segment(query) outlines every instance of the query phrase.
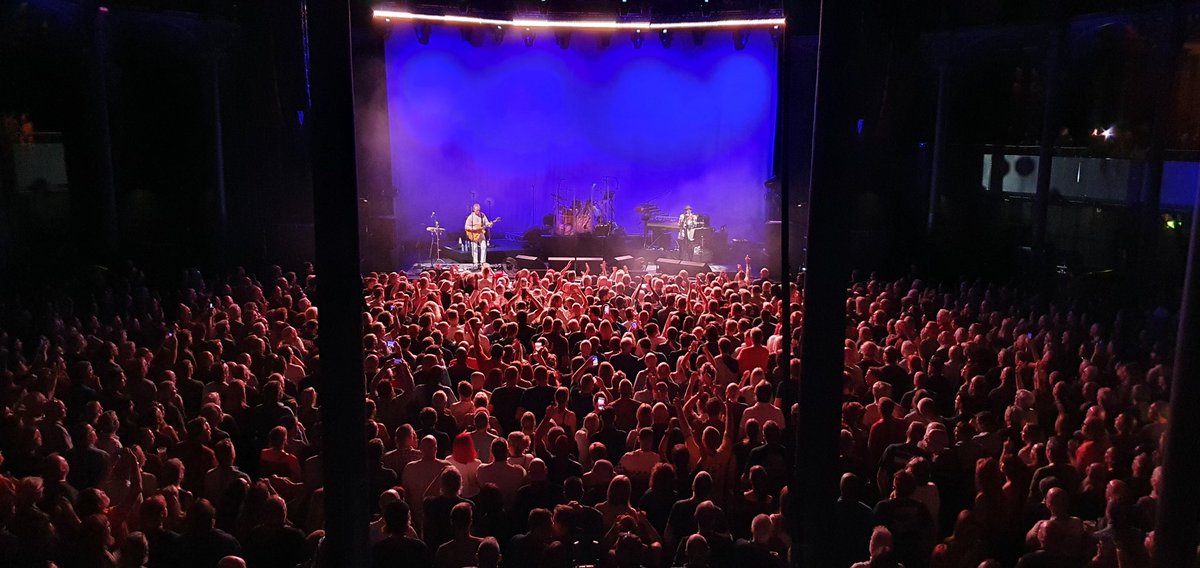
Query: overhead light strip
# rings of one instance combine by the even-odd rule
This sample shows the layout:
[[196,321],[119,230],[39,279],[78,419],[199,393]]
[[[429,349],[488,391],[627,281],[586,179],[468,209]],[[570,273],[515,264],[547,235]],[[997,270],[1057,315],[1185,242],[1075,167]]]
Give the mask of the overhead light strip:
[[464,24],[490,26],[501,26],[546,29],[622,30],[664,30],[763,27],[782,27],[786,20],[781,18],[745,19],[683,22],[623,22],[578,20],[496,19],[465,16],[423,14],[403,11],[375,10],[372,15],[376,18],[455,24]]

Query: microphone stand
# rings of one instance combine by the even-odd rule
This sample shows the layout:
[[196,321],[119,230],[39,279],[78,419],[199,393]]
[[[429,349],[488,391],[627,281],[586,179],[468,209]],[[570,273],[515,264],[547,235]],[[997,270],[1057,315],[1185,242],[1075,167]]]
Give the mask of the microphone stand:
[[441,260],[440,251],[440,235],[442,231],[440,224],[436,217],[436,212],[432,212],[431,217],[434,221],[434,225],[431,229],[431,237],[429,259],[429,268],[433,270],[435,263],[440,264]]

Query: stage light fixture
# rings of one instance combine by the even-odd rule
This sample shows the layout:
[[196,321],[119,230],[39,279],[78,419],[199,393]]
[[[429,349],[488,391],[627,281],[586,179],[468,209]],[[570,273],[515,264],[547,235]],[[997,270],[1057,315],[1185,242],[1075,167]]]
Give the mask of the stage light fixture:
[[502,44],[505,36],[505,28],[500,25],[496,25],[491,31],[491,35],[493,43],[497,45]]
[[746,46],[749,35],[749,31],[744,29],[735,29],[732,34],[735,50],[743,50]]
[[780,25],[774,25],[769,32],[769,33],[773,46],[778,47],[780,41],[782,37],[782,30]]
[[414,26],[415,31],[419,43],[423,45],[428,44],[431,33],[431,25],[427,22],[417,22]]
[[474,47],[481,47],[484,42],[484,33],[481,29],[473,27],[466,27],[461,29],[461,33],[462,39]]
[[522,35],[524,43],[526,47],[532,47],[535,39],[535,35],[530,27],[525,27]]
[[666,29],[662,29],[658,35],[661,43],[664,48],[668,48],[671,46],[673,35],[673,31]]
[[568,49],[570,44],[571,36],[571,32],[568,30],[558,30],[554,32],[556,44],[562,49]]
[[641,29],[637,29],[631,33],[631,39],[633,44],[635,48],[641,48],[644,40],[643,34]]

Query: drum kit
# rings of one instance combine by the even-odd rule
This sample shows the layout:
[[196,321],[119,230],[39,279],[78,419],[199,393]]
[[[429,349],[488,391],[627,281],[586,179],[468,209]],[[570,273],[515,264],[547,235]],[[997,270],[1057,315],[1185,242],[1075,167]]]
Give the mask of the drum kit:
[[617,227],[614,218],[615,178],[604,177],[602,182],[593,183],[590,189],[586,200],[580,198],[574,190],[569,191],[572,195],[568,198],[561,182],[553,195],[553,205],[555,221],[554,232],[557,236],[590,235],[608,236]]

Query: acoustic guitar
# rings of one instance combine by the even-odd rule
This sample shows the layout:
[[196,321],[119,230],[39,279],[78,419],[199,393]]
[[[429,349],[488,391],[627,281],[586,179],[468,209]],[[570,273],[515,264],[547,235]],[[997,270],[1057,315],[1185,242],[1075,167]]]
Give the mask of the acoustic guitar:
[[483,240],[487,229],[500,221],[502,217],[496,217],[496,218],[485,224],[480,228],[476,229],[466,229],[465,232],[469,241],[473,243],[477,243]]

